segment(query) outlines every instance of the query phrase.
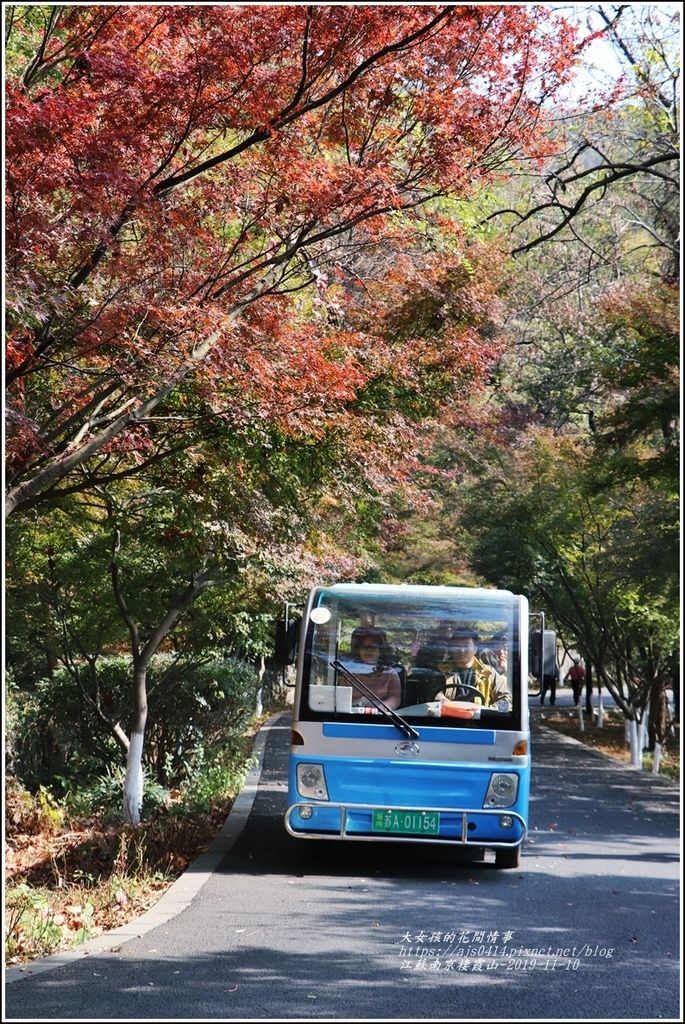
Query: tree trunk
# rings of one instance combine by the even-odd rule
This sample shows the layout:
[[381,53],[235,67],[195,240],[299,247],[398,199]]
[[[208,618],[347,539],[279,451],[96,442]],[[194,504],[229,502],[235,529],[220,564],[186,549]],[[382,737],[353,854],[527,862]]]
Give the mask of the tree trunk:
[[660,773],[660,768],[662,752],[662,747],[660,743],[656,742],[654,749],[654,756],[652,770],[652,774],[657,775]]
[[680,723],[680,702],[682,681],[680,671],[680,659],[677,652],[672,655],[670,661],[671,683],[673,692],[674,704],[674,721]]
[[134,658],[134,678],[133,697],[134,711],[127,758],[127,764],[124,788],[123,817],[125,822],[135,825],[140,823],[143,799],[144,783],[142,761],[145,728],[147,717],[147,702],[146,685],[147,661],[141,662]]
[[649,749],[654,752],[656,744],[663,746],[667,741],[669,725],[669,715],[667,689],[667,678],[665,673],[659,673],[651,684],[649,703],[650,710],[649,731]]
[[256,704],[255,713],[258,718],[263,714],[264,707],[263,706],[265,667],[265,660],[263,656],[259,660],[258,676],[259,686],[256,697]]
[[593,712],[592,698],[593,672],[592,662],[587,658],[585,662],[586,670],[586,711],[588,715],[592,716]]
[[632,719],[627,722],[629,731],[631,754],[631,763],[634,768],[638,769],[642,769],[642,749],[640,739],[640,735],[641,731],[636,720]]
[[111,504],[107,509],[113,524],[112,543],[111,576],[114,595],[130,634],[134,676],[133,685],[133,712],[124,789],[123,816],[125,822],[136,825],[140,823],[144,785],[142,763],[145,730],[148,710],[146,686],[147,669],[151,659],[180,616],[193,601],[200,591],[214,582],[212,571],[205,570],[192,578],[145,643],[141,642],[139,629],[128,608],[120,582],[118,556],[121,546],[121,533],[114,520]]
[[644,749],[647,747],[648,739],[648,725],[650,718],[650,705],[648,700],[644,708],[643,707],[642,717],[638,727],[638,732],[640,755],[640,760],[642,765],[642,758]]
[[41,611],[44,618],[45,626],[45,635],[44,646],[47,674],[51,678],[59,666],[58,649],[56,636],[52,624],[53,615],[51,606],[45,595],[41,593],[40,598]]

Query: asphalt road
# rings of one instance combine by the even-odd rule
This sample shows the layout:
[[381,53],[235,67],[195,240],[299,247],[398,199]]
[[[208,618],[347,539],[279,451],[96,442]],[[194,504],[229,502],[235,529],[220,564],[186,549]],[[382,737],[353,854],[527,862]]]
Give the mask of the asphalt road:
[[491,863],[457,863],[454,850],[409,844],[317,843],[290,839],[282,828],[289,725],[285,722],[271,729],[257,798],[243,834],[185,911],[156,929],[111,950],[6,986],[5,1019],[60,1020],[207,1019],[543,1019],[678,1019],[678,790],[671,784],[631,770],[534,726],[535,768],[530,828],[521,870],[497,871]]

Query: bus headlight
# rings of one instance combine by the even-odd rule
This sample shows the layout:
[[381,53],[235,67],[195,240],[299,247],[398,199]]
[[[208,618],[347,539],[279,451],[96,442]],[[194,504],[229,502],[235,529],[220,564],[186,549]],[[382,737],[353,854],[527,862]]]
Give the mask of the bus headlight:
[[518,789],[518,775],[511,773],[497,773],[492,775],[486,796],[484,806],[499,807],[508,807],[515,803]]
[[296,770],[297,788],[300,795],[309,799],[329,800],[323,765],[311,763],[297,763]]

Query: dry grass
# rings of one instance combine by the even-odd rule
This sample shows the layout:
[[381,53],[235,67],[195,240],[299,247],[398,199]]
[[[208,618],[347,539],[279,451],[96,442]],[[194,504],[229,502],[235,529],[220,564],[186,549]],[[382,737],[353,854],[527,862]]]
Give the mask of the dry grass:
[[96,818],[69,823],[69,828],[46,828],[34,833],[15,832],[6,839],[5,947],[7,965],[24,963],[76,945],[129,922],[153,905],[194,858],[206,849],[230,811],[231,798],[217,802],[211,811],[179,816],[164,814],[138,827],[108,824]]

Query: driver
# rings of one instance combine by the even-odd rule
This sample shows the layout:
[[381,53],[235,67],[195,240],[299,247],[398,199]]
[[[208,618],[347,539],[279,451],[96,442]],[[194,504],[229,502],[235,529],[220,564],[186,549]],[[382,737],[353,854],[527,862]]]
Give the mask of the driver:
[[442,691],[437,694],[435,699],[443,702],[449,706],[459,703],[468,702],[507,711],[512,709],[512,697],[508,687],[506,677],[495,670],[492,666],[484,664],[476,657],[478,634],[469,628],[455,632],[450,642],[450,653],[455,672],[446,678]]

